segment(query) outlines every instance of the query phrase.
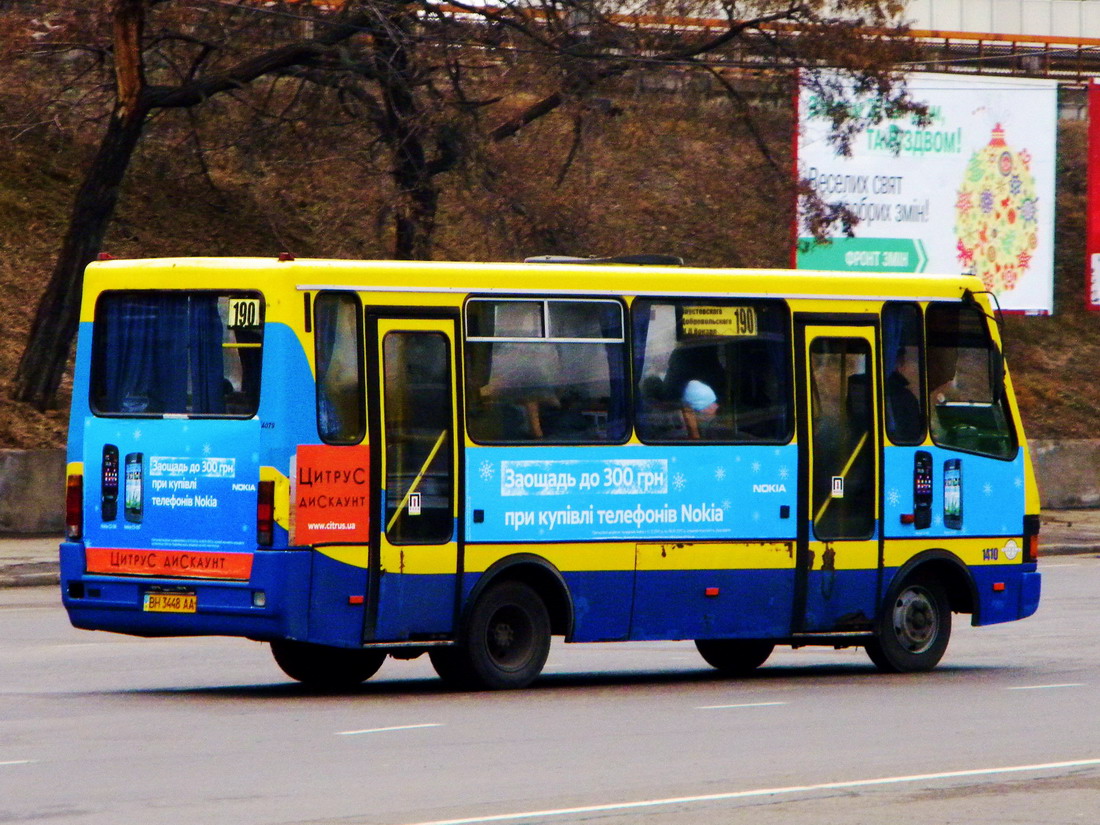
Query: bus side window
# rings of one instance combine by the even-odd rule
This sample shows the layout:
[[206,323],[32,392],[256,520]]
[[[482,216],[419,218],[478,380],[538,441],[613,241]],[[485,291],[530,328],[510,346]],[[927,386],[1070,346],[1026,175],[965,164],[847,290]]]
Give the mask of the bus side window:
[[640,299],[633,304],[634,364],[636,381],[636,425],[640,439],[647,442],[691,441],[729,443],[786,442],[792,433],[789,316],[785,304],[775,301],[684,301]]
[[896,302],[886,304],[883,310],[882,344],[884,379],[885,417],[887,434],[892,443],[902,445],[918,445],[924,441],[925,425],[924,393],[922,386],[923,344],[921,311],[917,304]]
[[565,443],[600,443],[623,440],[626,435],[626,355],[622,305],[617,301],[599,300],[518,299],[506,300],[470,299],[466,312],[466,390],[467,424],[471,437],[481,443],[511,443],[534,441]]
[[995,392],[992,360],[997,354],[986,325],[986,318],[978,308],[957,303],[929,305],[926,312],[927,368],[931,436],[936,445],[1004,459],[1014,458],[1018,447],[1003,393]]
[[320,293],[314,303],[314,326],[316,377],[317,423],[319,435],[326,444],[355,444],[361,441],[365,432],[363,342],[362,323],[358,296],[347,293]]

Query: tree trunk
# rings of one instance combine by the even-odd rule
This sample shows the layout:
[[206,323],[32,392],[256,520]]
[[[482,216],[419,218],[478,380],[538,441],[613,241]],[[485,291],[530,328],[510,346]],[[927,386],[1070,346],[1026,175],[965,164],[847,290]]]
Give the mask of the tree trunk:
[[117,203],[119,189],[144,126],[149,107],[143,100],[145,86],[141,44],[144,21],[144,0],[111,0],[113,26],[116,87],[116,104],[97,154],[77,194],[61,250],[49,283],[39,302],[28,339],[14,378],[13,397],[43,411],[52,404],[66,365],[79,322],[84,268],[97,256]]
[[117,203],[119,188],[144,125],[145,112],[131,112],[128,117],[121,117],[117,111],[112,117],[95,159],[77,195],[62,247],[49,283],[38,305],[28,340],[16,372],[13,396],[16,400],[29,403],[39,410],[46,410],[52,403],[65,368],[78,325],[84,267],[97,256]]

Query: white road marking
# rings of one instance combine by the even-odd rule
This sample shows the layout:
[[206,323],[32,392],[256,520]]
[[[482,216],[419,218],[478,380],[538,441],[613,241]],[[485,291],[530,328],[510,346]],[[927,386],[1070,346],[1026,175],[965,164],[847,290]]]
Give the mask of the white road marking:
[[443,726],[442,723],[424,723],[422,724],[417,724],[369,729],[344,731],[338,732],[334,735],[346,736],[386,732],[436,727]]
[[11,760],[9,761],[0,761],[0,767],[5,766],[9,766],[31,764],[37,760]]
[[778,706],[789,704],[786,702],[778,701],[766,702],[750,703],[722,705],[702,706],[695,708],[701,710],[733,709]]
[[1063,683],[1059,684],[1036,685],[1026,686],[1017,686],[1005,688],[1008,690],[1029,690],[1052,689],[1064,688],[1081,687],[1086,686],[1082,683]]
[[518,812],[494,815],[413,823],[408,825],[480,825],[490,823],[585,815],[604,812],[614,812],[667,806],[814,792],[963,778],[1100,766],[1100,758],[1071,761],[922,774],[750,790],[705,795],[656,799],[568,808]]

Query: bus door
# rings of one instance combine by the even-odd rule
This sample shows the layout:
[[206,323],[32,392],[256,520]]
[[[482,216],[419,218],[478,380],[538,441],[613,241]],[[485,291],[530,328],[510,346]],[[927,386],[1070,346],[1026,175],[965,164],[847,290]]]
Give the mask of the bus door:
[[460,537],[456,514],[462,510],[457,499],[460,437],[456,345],[458,330],[458,314],[391,310],[368,311],[366,328],[372,482],[368,603],[364,631],[365,641],[407,641],[445,638],[454,627],[461,560]]
[[794,616],[794,632],[840,632],[865,630],[875,614],[881,562],[879,519],[880,458],[877,416],[878,377],[874,321],[863,325],[833,326],[797,320],[800,474],[798,540]]

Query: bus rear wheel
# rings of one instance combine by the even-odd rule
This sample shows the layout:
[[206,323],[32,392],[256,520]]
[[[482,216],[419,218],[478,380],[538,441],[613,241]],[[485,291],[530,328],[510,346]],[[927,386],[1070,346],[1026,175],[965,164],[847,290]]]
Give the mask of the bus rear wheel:
[[952,617],[949,602],[944,587],[934,579],[917,577],[904,582],[886,603],[877,623],[875,636],[866,646],[867,654],[880,671],[891,673],[921,672],[931,670],[938,664],[945,652],[950,638]]
[[271,642],[272,653],[276,662],[286,675],[310,687],[329,690],[354,687],[373,676],[381,666],[387,654],[381,650],[345,649],[290,640],[276,640]]
[[486,689],[513,689],[525,687],[533,682],[541,672],[549,653],[551,628],[549,614],[543,601],[531,587],[518,581],[507,581],[492,586],[478,599],[470,615],[461,644],[452,652],[442,650],[433,660],[436,669],[445,680],[467,682],[469,686]]
[[724,675],[731,676],[743,676],[749,674],[765,662],[774,649],[774,643],[761,640],[729,639],[703,639],[695,641],[695,645],[705,661]]

